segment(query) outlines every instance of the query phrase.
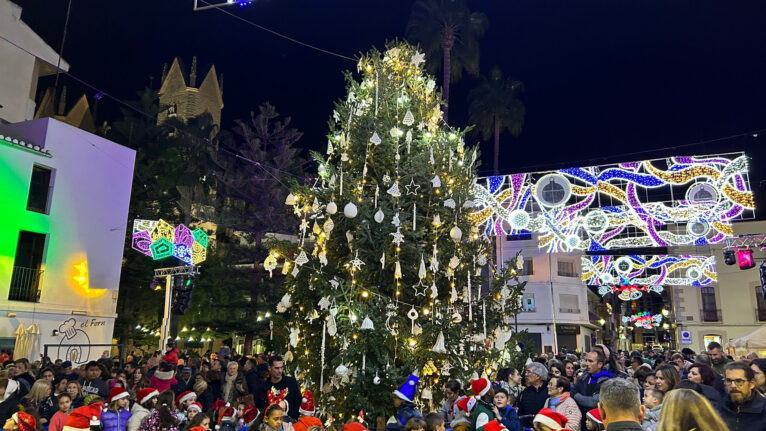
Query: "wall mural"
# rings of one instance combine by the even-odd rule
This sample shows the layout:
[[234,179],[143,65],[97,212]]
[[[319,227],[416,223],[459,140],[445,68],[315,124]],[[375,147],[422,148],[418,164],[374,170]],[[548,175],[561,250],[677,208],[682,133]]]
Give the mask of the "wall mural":
[[[78,321],[72,317],[62,322],[58,329],[60,337],[59,348],[54,351],[49,350],[49,354],[53,360],[59,359],[72,361],[74,366],[86,363],[91,359],[91,337],[88,332],[95,329],[101,331],[106,325],[106,320],[95,318],[86,318]],[[97,357],[101,352],[94,351]]]
[[677,157],[594,167],[561,169],[555,172],[506,175],[489,177],[474,185],[474,211],[470,218],[488,235],[501,235],[533,232],[538,234],[538,245],[549,252],[596,251],[635,247],[658,247],[715,244],[733,235],[731,221],[754,218],[754,199],[749,183],[747,157],[741,153],[726,155]]

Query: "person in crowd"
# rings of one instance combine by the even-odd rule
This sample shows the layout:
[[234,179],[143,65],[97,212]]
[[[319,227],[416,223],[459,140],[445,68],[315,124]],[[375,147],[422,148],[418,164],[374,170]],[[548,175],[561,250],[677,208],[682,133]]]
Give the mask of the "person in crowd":
[[190,417],[183,431],[190,431],[197,427],[199,427],[207,431],[211,430],[210,429],[210,421],[211,423],[210,417],[203,413],[198,413],[192,417]]
[[248,394],[247,383],[244,374],[239,369],[238,363],[234,361],[230,361],[227,365],[226,370],[227,370],[222,383],[222,392],[220,398],[224,401],[230,403],[235,403],[237,399],[241,396]]
[[566,374],[566,371],[562,362],[555,359],[553,359],[548,362],[549,377],[556,377],[561,376]]
[[[522,381],[523,377],[521,373],[514,368],[510,367],[508,368],[504,368],[504,377],[502,380],[500,375],[498,375],[498,380],[501,381],[500,386],[508,391],[509,396],[512,396],[514,400],[518,400],[522,389]],[[511,404],[515,406],[515,401]],[[505,381],[505,384],[501,383]]]
[[175,394],[180,394],[187,391],[191,391],[195,382],[191,366],[184,366],[179,368],[179,372],[176,378],[177,383],[171,388]]
[[134,370],[133,373],[128,376],[128,383],[129,389],[133,394],[137,394],[138,391],[142,389],[148,388],[150,384],[149,380],[146,376],[142,368],[139,367]]
[[72,399],[72,410],[83,406],[85,394],[83,394],[81,386],[79,382],[75,380],[76,381],[69,381],[67,385],[67,392]]
[[131,416],[127,422],[127,431],[138,431],[144,419],[146,418],[155,410],[159,393],[156,389],[150,388],[139,389],[137,393],[135,402],[131,410]]
[[159,365],[157,371],[155,371],[151,378],[149,387],[156,389],[158,392],[162,393],[170,389],[172,386],[177,384],[172,367],[169,363],[163,361]]
[[[456,380],[449,380],[444,387],[444,396],[445,400],[439,412],[448,426],[451,423],[458,411],[457,403],[464,395],[461,383]],[[497,377],[501,377],[500,372]]]
[[443,417],[440,413],[434,412],[430,412],[425,418],[426,428],[425,426],[425,431],[446,431],[445,421]]
[[720,375],[724,375],[724,366],[731,361],[725,356],[722,347],[719,343],[714,341],[707,345],[707,352],[710,359],[712,363],[712,366],[715,372]]
[[259,427],[259,431],[293,431],[292,423],[283,421],[284,416],[288,413],[278,404],[273,404],[266,408],[264,414],[263,421]]
[[55,375],[53,370],[50,368],[44,368],[39,374],[39,379],[46,380],[52,383],[53,383],[55,379]]
[[512,407],[509,402],[510,396],[505,389],[500,388],[495,391],[494,400],[493,412],[495,419],[509,431],[520,431],[520,423],[518,415],[515,408]]
[[728,431],[727,427],[710,403],[703,397],[694,391],[687,389],[677,389],[668,393],[664,400],[662,409],[656,431],[687,431],[691,430],[702,431]]
[[258,372],[258,367],[257,360],[251,357],[246,359],[243,367],[245,379],[249,393],[253,395],[254,399],[257,395],[259,391],[259,387],[261,384],[261,379]]
[[565,371],[565,376],[574,384],[575,379],[576,367],[574,362],[568,359],[564,361]]
[[522,390],[517,401],[518,411],[522,426],[529,428],[533,426],[532,420],[537,413],[544,407],[548,394],[547,388],[545,384],[548,378],[548,372],[544,365],[537,362],[532,362],[525,368],[525,380],[528,386]]
[[718,405],[718,411],[724,421],[731,431],[758,430],[766,430],[766,398],[759,396],[755,390],[754,373],[748,364],[741,362],[728,362],[724,368],[725,383],[727,394]]
[[[312,392],[306,389],[303,394],[299,412],[300,416],[298,420],[293,426],[296,431],[307,431],[309,427],[316,426],[322,427],[322,421],[315,416],[316,412],[314,397]],[[430,413],[435,414],[439,417],[439,413]]]
[[177,409],[176,413],[180,424],[186,423],[186,412],[188,408],[192,403],[196,402],[197,398],[196,393],[191,391],[186,391],[181,393],[176,397],[175,404]]
[[642,431],[641,423],[645,414],[645,407],[641,404],[639,396],[639,389],[637,386],[626,379],[616,378],[605,380],[600,386],[599,393],[598,409],[605,427],[606,431]]
[[761,396],[766,396],[766,358],[756,358],[751,361],[750,365],[754,373],[754,379],[755,389]]
[[76,381],[81,378],[80,374],[72,368],[72,361],[63,361],[60,366],[60,372],[65,376],[68,381]]
[[178,431],[177,427],[179,422],[175,412],[174,399],[173,391],[167,390],[160,393],[157,399],[156,408],[151,411],[141,422],[139,427],[139,431]]
[[162,360],[172,365],[177,365],[178,361],[178,351],[175,346],[174,342],[171,341],[167,343],[165,350],[165,354],[162,356]]
[[701,392],[714,406],[721,400],[723,388],[721,383],[721,389],[719,389],[719,380],[713,370],[709,365],[701,363],[693,363],[688,370],[688,379],[691,381],[700,385]]
[[91,361],[87,363],[85,368],[86,374],[82,384],[82,391],[84,395],[94,394],[104,399],[108,398],[109,392],[107,383],[101,378],[102,370],[97,361]]
[[598,407],[587,412],[586,417],[586,431],[604,431],[604,426]]
[[261,386],[259,394],[255,397],[256,405],[262,411],[267,407],[267,397],[266,392],[274,390],[277,392],[288,390],[285,399],[288,403],[289,409],[287,413],[293,420],[297,420],[299,416],[298,408],[300,405],[301,395],[300,388],[295,378],[284,374],[284,361],[281,356],[275,355],[270,358],[268,372],[269,376]]
[[456,403],[458,411],[451,423],[450,426],[453,431],[469,431],[471,423],[471,413],[476,403],[476,398],[472,397],[463,397]]
[[179,430],[183,430],[187,428],[188,424],[195,416],[203,411],[202,406],[198,402],[194,402],[189,404],[185,412],[185,420],[179,423]]
[[[493,412],[494,404],[494,390],[488,379],[484,378],[479,378],[471,381],[472,390],[477,401],[473,411],[470,431],[480,430],[485,425],[492,420],[495,416]],[[540,365],[540,367],[545,368]]]
[[6,431],[37,431],[41,429],[38,419],[35,411],[26,412],[20,411],[15,413],[8,419],[4,423],[3,429]]
[[649,388],[644,391],[643,398],[643,405],[645,408],[645,415],[641,423],[641,425],[644,431],[655,431],[658,423],[664,397],[664,393],[656,388]]
[[606,369],[614,376],[619,377],[623,377],[627,376],[623,366],[617,361],[616,356],[606,345],[602,344],[596,344],[593,348],[594,351],[600,351],[604,356]]
[[193,388],[194,393],[197,395],[197,400],[202,406],[204,410],[208,410],[212,405],[215,401],[216,398],[212,391],[208,386],[207,382],[201,372],[195,376],[195,382]]
[[423,418],[421,412],[417,410],[415,403],[416,388],[419,378],[416,374],[411,374],[408,378],[406,382],[401,385],[398,389],[394,391],[394,397],[393,404],[397,411],[396,416],[393,421],[389,421],[386,425],[386,430],[393,431],[401,431],[411,418]]
[[407,423],[404,427],[404,431],[425,431],[426,423],[424,419],[418,418],[410,418]]
[[41,379],[34,382],[28,394],[23,397],[22,404],[25,410],[33,409],[37,411],[39,416],[39,423],[43,425],[47,424],[56,412],[57,402],[52,393],[52,385],[50,381]]
[[53,382],[53,392],[55,397],[57,397],[61,394],[67,392],[68,380],[64,375],[60,374],[56,376]]
[[5,423],[13,414],[19,410],[18,406],[21,402],[22,396],[21,389],[21,385],[18,381],[5,378],[0,378],[0,423]]
[[14,361],[15,366],[13,372],[13,378],[20,383],[24,395],[30,390],[35,380],[35,376],[31,372],[31,365],[28,359],[25,358],[21,358]]
[[102,413],[101,418],[102,431],[126,431],[128,422],[132,414],[128,409],[130,401],[129,397],[130,393],[125,388],[112,388],[110,392],[110,396],[107,402],[108,406],[106,410]]
[[547,408],[543,408],[533,417],[533,427],[535,431],[554,431],[564,429],[567,423],[567,418],[559,413]]
[[72,397],[66,392],[61,392],[57,398],[57,405],[58,409],[49,422],[48,431],[62,431],[68,417],[72,410]]
[[680,376],[675,366],[673,365],[665,364],[656,369],[655,375],[656,379],[655,388],[665,393],[673,389],[680,380]]
[[544,406],[561,414],[567,418],[567,428],[576,431],[580,431],[581,428],[582,414],[577,404],[570,395],[571,382],[564,376],[560,375],[557,377],[551,377],[547,386],[549,398],[545,402]]
[[676,353],[671,356],[671,361],[680,375],[681,379],[683,379],[687,377],[688,368],[692,363],[685,360],[682,354]]
[[[603,383],[614,377],[613,373],[603,369],[605,364],[606,358],[601,350],[594,350],[585,355],[586,373],[575,385],[573,397],[581,411],[581,416],[584,417],[587,412],[598,406],[600,388]],[[581,429],[583,424],[581,421]]]

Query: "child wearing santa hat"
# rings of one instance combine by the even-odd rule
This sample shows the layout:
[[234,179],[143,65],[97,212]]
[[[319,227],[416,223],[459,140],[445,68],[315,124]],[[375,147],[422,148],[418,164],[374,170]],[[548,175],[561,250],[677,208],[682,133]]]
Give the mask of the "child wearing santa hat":
[[397,410],[397,417],[391,417],[386,425],[386,430],[391,431],[403,431],[408,421],[413,418],[423,419],[423,415],[417,410],[414,403],[419,377],[417,373],[411,373],[406,382],[401,385],[398,389],[394,391],[394,406]]
[[202,412],[202,406],[198,402],[194,402],[189,404],[185,412],[185,421],[179,423],[179,430],[185,430],[189,425],[195,416]]
[[101,414],[102,431],[126,431],[127,423],[132,413],[127,410],[129,403],[129,393],[125,388],[115,387],[111,389],[108,401],[108,408]]
[[316,410],[314,400],[313,393],[306,389],[303,394],[302,401],[298,411],[300,416],[298,420],[293,426],[296,431],[307,431],[310,426],[318,426],[323,429],[322,422],[314,416]]
[[131,410],[131,416],[127,423],[127,431],[138,431],[139,428],[144,419],[149,416],[151,412],[155,409],[159,393],[156,389],[150,388],[139,389],[137,393],[135,402]]
[[5,423],[3,428],[7,431],[37,431],[37,419],[32,414],[22,411],[18,411],[11,416]]
[[597,408],[591,410],[587,412],[586,419],[586,427],[588,431],[604,431],[604,425],[601,416],[600,412]]
[[477,402],[472,415],[470,431],[481,431],[483,426],[495,417],[493,410],[494,406],[494,391],[488,379],[483,377],[472,380],[471,385],[474,395]]
[[455,415],[451,423],[451,427],[453,431],[469,431],[471,423],[471,413],[477,401],[475,397],[464,397],[456,402],[458,411]]
[[[177,396],[175,401],[176,409],[176,414],[180,424],[184,424],[187,420],[186,416],[186,412],[190,404],[196,402],[197,396],[195,392],[191,391],[184,391]],[[179,429],[183,429],[182,425]]]
[[533,423],[535,431],[555,431],[564,429],[568,420],[565,416],[557,412],[547,408],[543,408],[533,419]]
[[141,423],[139,427],[139,431],[178,431],[178,419],[174,410],[174,393],[169,390],[158,394],[156,407]]

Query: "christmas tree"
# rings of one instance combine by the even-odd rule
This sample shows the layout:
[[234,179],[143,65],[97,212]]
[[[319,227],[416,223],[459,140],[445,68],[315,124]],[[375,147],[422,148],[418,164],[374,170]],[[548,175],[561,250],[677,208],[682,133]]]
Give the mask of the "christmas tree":
[[347,98],[336,103],[330,124],[326,154],[314,154],[319,165],[317,181],[310,185],[295,185],[285,200],[300,220],[296,250],[273,250],[265,262],[266,270],[277,270],[279,262],[286,277],[286,292],[277,306],[285,321],[275,322],[275,331],[289,332],[286,361],[304,387],[322,391],[317,405],[337,418],[364,409],[367,414],[388,416],[392,411],[392,393],[413,371],[421,375],[418,393],[421,403],[441,396],[443,383],[455,377],[465,382],[474,374],[485,374],[517,347],[510,326],[524,284],[518,281],[515,271],[519,255],[506,265],[493,266],[490,243],[471,222],[472,188],[476,182],[477,149],[465,147],[464,130],[453,129],[442,121],[441,98],[433,77],[423,73],[424,54],[406,43],[395,42],[382,53],[374,49],[358,61],[359,80],[347,73]]

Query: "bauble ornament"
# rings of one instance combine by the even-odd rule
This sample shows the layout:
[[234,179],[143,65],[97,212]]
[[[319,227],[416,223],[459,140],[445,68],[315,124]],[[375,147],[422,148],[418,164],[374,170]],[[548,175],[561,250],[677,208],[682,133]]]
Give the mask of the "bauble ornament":
[[338,209],[336,203],[332,201],[328,203],[326,207],[326,212],[331,215],[336,214]]
[[454,226],[450,231],[450,237],[456,242],[460,241],[462,238],[462,231],[458,226]]
[[354,218],[357,216],[358,210],[356,206],[353,202],[349,202],[344,208],[344,215],[349,218]]

